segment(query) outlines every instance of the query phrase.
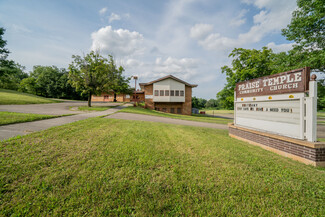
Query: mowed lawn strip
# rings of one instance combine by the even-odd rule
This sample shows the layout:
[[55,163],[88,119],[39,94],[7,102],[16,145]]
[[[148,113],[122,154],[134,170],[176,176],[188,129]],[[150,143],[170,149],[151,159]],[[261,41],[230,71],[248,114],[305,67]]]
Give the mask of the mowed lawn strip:
[[27,122],[45,119],[53,118],[57,117],[61,117],[62,116],[49,115],[33,114],[10,112],[4,112],[0,111],[0,125],[4,125],[16,123]]
[[57,103],[61,101],[49,99],[30,94],[18,92],[16,91],[4,89],[0,89],[0,105],[19,104],[33,104],[52,103]]
[[134,215],[139,216],[160,216],[167,215],[180,216],[226,216],[231,215],[244,216],[322,216],[325,212],[325,170],[302,164],[229,137],[227,131],[195,127],[146,122],[98,118],[92,118],[39,132],[1,143],[0,180],[0,213],[5,216],[29,215],[34,216],[80,216],[84,215],[93,216],[107,215],[120,216]]
[[204,116],[206,115],[192,114],[191,116],[187,115],[183,115],[160,112],[155,110],[146,109],[139,107],[127,107],[119,111],[120,112],[133,113],[140,114],[157,116],[169,118],[185,120],[203,122],[212,123],[223,124],[227,124],[231,122],[233,122],[233,120],[231,119],[222,118],[210,117]]

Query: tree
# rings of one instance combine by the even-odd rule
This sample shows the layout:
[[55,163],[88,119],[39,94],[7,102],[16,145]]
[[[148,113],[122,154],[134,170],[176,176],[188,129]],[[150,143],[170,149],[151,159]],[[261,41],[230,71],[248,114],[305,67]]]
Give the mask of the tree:
[[202,98],[192,97],[192,107],[195,108],[200,109],[205,108],[207,101],[207,100]]
[[282,30],[283,35],[287,37],[288,40],[294,40],[298,45],[303,47],[306,49],[314,50],[325,49],[325,18],[325,4],[324,0],[297,0],[297,4],[298,8],[292,13],[292,18],[290,24],[286,28]]
[[3,38],[2,36],[4,35],[5,30],[4,28],[0,28],[0,88],[10,89],[17,90],[19,85],[20,81],[28,76],[24,71],[25,68],[17,63],[11,60],[8,60],[7,58],[10,52],[5,47],[7,43]]
[[206,103],[205,107],[208,108],[219,108],[219,100],[215,99],[209,99]]
[[303,66],[309,66],[313,71],[317,71],[324,72],[325,70],[325,18],[325,4],[324,0],[297,0],[297,4],[298,8],[293,12],[291,22],[286,28],[282,30],[282,34],[289,40],[293,40],[296,44],[293,49],[288,52],[289,57],[296,65]]
[[67,70],[63,68],[59,69],[58,67],[54,66],[33,66],[33,70],[28,78],[23,79],[20,83],[19,87],[19,91],[25,92],[41,96],[53,98],[77,99],[81,99],[81,93],[76,91],[70,84],[68,81],[68,74]]
[[131,94],[132,92],[128,84],[131,78],[132,77],[127,77],[123,76],[123,74],[124,68],[121,66],[117,68],[117,67],[112,56],[110,54],[109,56],[110,60],[109,65],[109,69],[111,70],[112,74],[111,82],[110,87],[109,85],[110,90],[108,88],[107,92],[108,92],[111,90],[114,92],[114,102],[116,102],[116,95],[119,94],[123,93],[124,94]]
[[88,98],[88,106],[91,107],[91,96],[94,94],[98,95],[106,91],[116,88],[120,90],[119,84],[121,84],[118,78],[124,78],[121,73],[125,70],[120,66],[118,70],[111,55],[109,60],[92,51],[88,54],[82,58],[77,55],[72,55],[73,61],[69,67],[69,78],[70,82],[77,90],[81,90],[83,94],[87,94]]
[[237,82],[244,81],[258,77],[269,75],[280,71],[275,65],[277,59],[275,55],[272,50],[266,47],[263,47],[262,50],[251,49],[236,48],[230,53],[229,57],[233,57],[232,63],[232,67],[226,66],[221,67],[223,73],[225,73],[227,82],[224,88],[217,94],[217,98],[220,102],[221,107],[227,109],[233,109],[234,93],[235,85]]

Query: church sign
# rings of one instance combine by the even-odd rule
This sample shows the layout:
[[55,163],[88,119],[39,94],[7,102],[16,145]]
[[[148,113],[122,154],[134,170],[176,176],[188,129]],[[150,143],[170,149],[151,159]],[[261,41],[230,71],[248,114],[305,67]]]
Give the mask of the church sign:
[[236,97],[240,97],[257,96],[266,95],[281,94],[295,92],[295,93],[300,92],[304,92],[308,90],[308,85],[310,72],[309,72],[308,68],[299,69],[290,71],[259,78],[237,83],[236,86]]
[[317,142],[317,86],[316,75],[310,76],[310,68],[303,68],[237,83],[234,95],[234,123],[229,125],[229,135],[234,138],[246,141],[253,145],[259,146],[265,149],[307,164],[325,167],[325,143]]
[[308,67],[272,75],[237,83],[236,87],[234,105],[234,124],[240,126],[289,137],[299,139],[306,139],[306,108],[305,103],[309,84],[308,83],[310,79],[310,71]]

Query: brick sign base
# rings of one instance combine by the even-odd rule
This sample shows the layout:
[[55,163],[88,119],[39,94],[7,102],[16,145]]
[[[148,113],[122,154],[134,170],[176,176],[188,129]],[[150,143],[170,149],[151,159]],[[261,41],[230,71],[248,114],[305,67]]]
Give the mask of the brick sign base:
[[295,139],[262,132],[256,131],[241,127],[235,126],[233,124],[229,124],[229,136],[240,140],[245,141],[253,145],[259,146],[265,149],[281,155],[310,165],[317,166],[325,167],[325,143],[317,142],[309,142]]

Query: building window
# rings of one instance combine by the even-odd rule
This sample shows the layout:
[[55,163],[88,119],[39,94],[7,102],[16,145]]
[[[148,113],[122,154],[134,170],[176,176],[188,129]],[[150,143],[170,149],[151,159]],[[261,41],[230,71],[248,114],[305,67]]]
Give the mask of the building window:
[[184,96],[184,91],[182,89],[180,92],[180,96]]
[[175,92],[175,96],[179,96],[179,90],[176,90]]
[[159,91],[157,90],[155,90],[155,96],[159,96]]
[[165,90],[165,96],[169,96],[169,90]]
[[160,96],[164,96],[164,90],[160,90]]
[[170,92],[170,96],[174,96],[174,90],[171,90]]
[[162,111],[165,112],[167,111],[167,108],[162,108]]
[[109,99],[109,97],[110,96],[106,95],[105,94],[104,99]]
[[181,114],[181,108],[177,108],[177,113],[180,114]]
[[170,111],[171,113],[175,113],[175,109],[173,108],[171,108]]

